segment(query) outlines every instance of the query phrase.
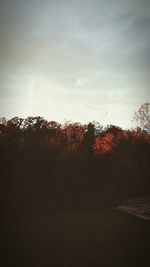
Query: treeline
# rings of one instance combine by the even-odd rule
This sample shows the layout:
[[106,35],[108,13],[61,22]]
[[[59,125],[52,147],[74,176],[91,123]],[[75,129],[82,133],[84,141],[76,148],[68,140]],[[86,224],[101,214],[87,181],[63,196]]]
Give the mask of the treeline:
[[25,119],[15,117],[9,120],[1,118],[0,123],[0,157],[1,169],[0,188],[1,192],[28,192],[32,193],[39,192],[48,192],[52,194],[66,192],[81,192],[83,195],[89,192],[104,192],[109,192],[113,194],[123,195],[128,194],[150,194],[150,136],[146,131],[142,131],[140,128],[129,130],[123,130],[122,128],[112,125],[105,127],[96,122],[91,122],[86,124],[67,122],[63,125],[53,121],[48,121],[41,117],[29,117]]

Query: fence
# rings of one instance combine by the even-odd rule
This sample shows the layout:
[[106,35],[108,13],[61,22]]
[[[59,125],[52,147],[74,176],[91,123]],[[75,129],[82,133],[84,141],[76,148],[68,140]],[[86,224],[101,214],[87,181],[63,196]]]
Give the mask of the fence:
[[141,197],[127,197],[123,199],[123,205],[125,205],[131,208],[134,208],[139,209],[146,215],[150,216],[150,196],[143,197],[143,196]]

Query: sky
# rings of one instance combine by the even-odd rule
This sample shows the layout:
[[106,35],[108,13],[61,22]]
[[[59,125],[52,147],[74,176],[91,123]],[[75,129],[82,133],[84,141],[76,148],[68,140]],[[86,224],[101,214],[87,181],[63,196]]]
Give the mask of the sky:
[[23,117],[32,116],[41,116],[49,120],[54,120],[59,122],[70,121],[77,121],[83,123],[95,120],[104,125],[113,124],[125,128],[135,127],[132,121],[133,114],[142,104],[150,101],[150,0],[144,0],[33,0],[0,0],[0,117],[11,118],[15,116]]

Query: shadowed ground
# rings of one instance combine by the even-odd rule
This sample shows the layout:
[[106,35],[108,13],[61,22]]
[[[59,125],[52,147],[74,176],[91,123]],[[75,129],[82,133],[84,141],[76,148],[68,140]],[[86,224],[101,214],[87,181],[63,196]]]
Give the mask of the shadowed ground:
[[11,218],[8,215],[7,219],[3,220],[3,240],[1,237],[2,253],[1,263],[2,261],[4,263],[0,266],[17,266],[21,267],[30,266],[37,267],[60,266],[69,267],[67,266],[94,267],[98,266],[115,267],[129,267],[140,266],[149,267],[150,259],[149,254],[150,226],[150,222],[135,217],[128,214],[123,214],[118,211],[107,209],[107,210],[60,212],[51,212],[50,214],[24,215],[19,215],[11,214]]

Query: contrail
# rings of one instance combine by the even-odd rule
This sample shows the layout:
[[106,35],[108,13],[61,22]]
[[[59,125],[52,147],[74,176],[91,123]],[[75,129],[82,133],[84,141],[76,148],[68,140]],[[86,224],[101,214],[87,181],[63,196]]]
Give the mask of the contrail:
[[108,112],[99,108],[94,107],[92,106],[86,105],[85,107],[89,109],[97,110],[101,112],[106,116],[108,113]]

